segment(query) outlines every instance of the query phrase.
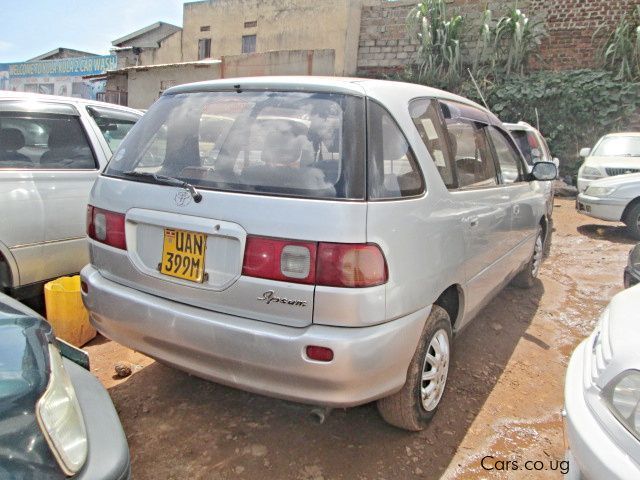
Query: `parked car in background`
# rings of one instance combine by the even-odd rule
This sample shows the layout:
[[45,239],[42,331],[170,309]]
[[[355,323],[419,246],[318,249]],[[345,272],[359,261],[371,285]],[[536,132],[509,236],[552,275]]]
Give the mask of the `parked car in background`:
[[0,478],[7,479],[45,478],[50,479],[123,480],[129,478],[130,464],[128,444],[115,409],[107,392],[96,378],[88,371],[89,359],[84,352],[56,339],[50,325],[36,313],[13,299],[0,293],[0,453]]
[[640,132],[628,132],[624,133],[614,133],[603,136],[596,144],[593,149],[583,148],[579,155],[585,159],[578,172],[577,186],[579,192],[584,192],[592,182],[601,178],[631,173],[640,173]]
[[517,123],[503,123],[510,132],[524,156],[527,163],[530,168],[536,163],[541,161],[552,162],[559,168],[559,158],[553,157],[543,135],[536,128],[525,122],[521,121]]
[[[535,128],[529,124],[523,121],[516,123],[505,123],[504,125],[511,134],[523,155],[527,164],[527,169],[530,173],[534,164],[540,162],[552,162],[559,170],[559,159],[552,156],[547,143],[542,134]],[[545,191],[547,201],[548,217],[552,218],[554,203],[554,194],[552,182],[544,182],[542,186]]]
[[84,232],[87,198],[94,181],[126,134],[141,116],[139,111],[114,105],[74,98],[0,91],[0,237],[0,291],[5,290],[17,298],[26,298],[40,292],[42,284],[49,279],[78,272],[89,260]]
[[640,173],[604,178],[591,182],[584,192],[579,194],[576,201],[576,207],[579,212],[598,219],[625,223],[628,232],[634,239],[640,239]]
[[594,332],[578,346],[571,357],[566,376],[564,417],[565,425],[565,434],[569,447],[566,455],[570,463],[570,471],[567,478],[618,479],[640,479],[640,348],[640,333],[637,313],[640,309],[640,286],[635,286],[616,295],[602,314]]
[[640,242],[629,253],[627,266],[625,267],[624,274],[624,285],[626,289],[637,284],[640,283]]
[[[373,80],[308,77],[257,77],[199,83],[168,89],[135,126],[93,188],[87,219],[92,263],[82,270],[83,297],[93,325],[109,338],[202,377],[250,391],[323,406],[348,407],[376,400],[382,416],[391,424],[410,430],[422,430],[435,412],[443,394],[451,359],[451,338],[510,280],[530,288],[539,270],[549,224],[543,191],[535,180],[554,179],[557,171],[553,163],[537,163],[529,175],[514,141],[494,114],[467,99],[423,86]],[[217,135],[202,130],[204,116],[231,120],[209,122]]]

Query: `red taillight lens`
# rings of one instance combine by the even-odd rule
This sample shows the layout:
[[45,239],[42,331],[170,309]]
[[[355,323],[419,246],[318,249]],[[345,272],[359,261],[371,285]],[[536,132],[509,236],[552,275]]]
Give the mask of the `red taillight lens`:
[[242,274],[246,276],[299,283],[341,287],[369,287],[384,284],[388,278],[386,261],[379,247],[374,244],[348,244],[303,242],[262,237],[248,236],[246,243]]
[[261,237],[247,237],[242,274],[247,276],[300,283],[311,284],[315,283],[315,274],[316,244],[312,242],[302,242]]
[[331,361],[334,357],[334,353],[330,348],[318,346],[306,346],[306,354],[309,359],[318,361],[327,362]]
[[386,262],[383,254],[377,244],[348,244],[320,243],[318,250],[316,281],[318,285],[342,287],[369,287],[384,284],[388,278]]
[[87,206],[86,217],[86,221],[87,235],[90,239],[95,237],[95,230],[93,226],[93,216],[94,208],[91,204]]
[[97,241],[126,251],[125,222],[125,215],[100,209],[92,206],[88,206],[87,213],[87,235],[91,238]]

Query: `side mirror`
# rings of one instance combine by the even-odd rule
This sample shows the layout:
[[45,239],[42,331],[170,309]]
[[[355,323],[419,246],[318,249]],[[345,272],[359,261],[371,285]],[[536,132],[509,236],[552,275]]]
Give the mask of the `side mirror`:
[[579,156],[583,158],[585,158],[589,156],[591,152],[591,149],[589,148],[582,148],[579,153]]
[[558,172],[557,168],[555,164],[551,162],[538,162],[533,165],[531,176],[533,180],[542,181],[551,181],[556,179]]

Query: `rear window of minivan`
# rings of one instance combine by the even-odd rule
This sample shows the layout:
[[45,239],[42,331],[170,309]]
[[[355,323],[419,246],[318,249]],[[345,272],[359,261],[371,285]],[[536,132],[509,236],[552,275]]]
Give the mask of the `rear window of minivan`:
[[177,93],[161,97],[134,127],[115,153],[105,172],[109,176],[124,177],[137,181],[154,182],[151,176],[130,177],[131,173],[152,173],[177,178],[204,189],[274,195],[299,196],[307,198],[364,199],[365,187],[365,113],[364,100],[356,96],[326,93],[266,91]]

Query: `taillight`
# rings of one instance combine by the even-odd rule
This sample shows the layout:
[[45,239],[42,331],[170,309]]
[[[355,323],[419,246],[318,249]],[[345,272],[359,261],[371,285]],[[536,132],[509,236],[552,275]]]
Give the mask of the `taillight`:
[[386,283],[388,276],[386,263],[383,253],[376,244],[352,244],[320,243],[318,250],[316,280],[318,285],[341,287],[370,287]]
[[100,209],[89,205],[87,209],[87,235],[92,239],[119,249],[126,250],[125,223],[125,215]]
[[247,236],[242,274],[246,276],[307,284],[314,284],[323,286],[350,287],[354,288],[375,286],[386,283],[388,278],[386,261],[379,247],[374,244],[356,244],[318,243]]
[[247,276],[308,284],[313,284],[315,280],[316,243],[291,241],[261,237],[247,237],[242,274]]

